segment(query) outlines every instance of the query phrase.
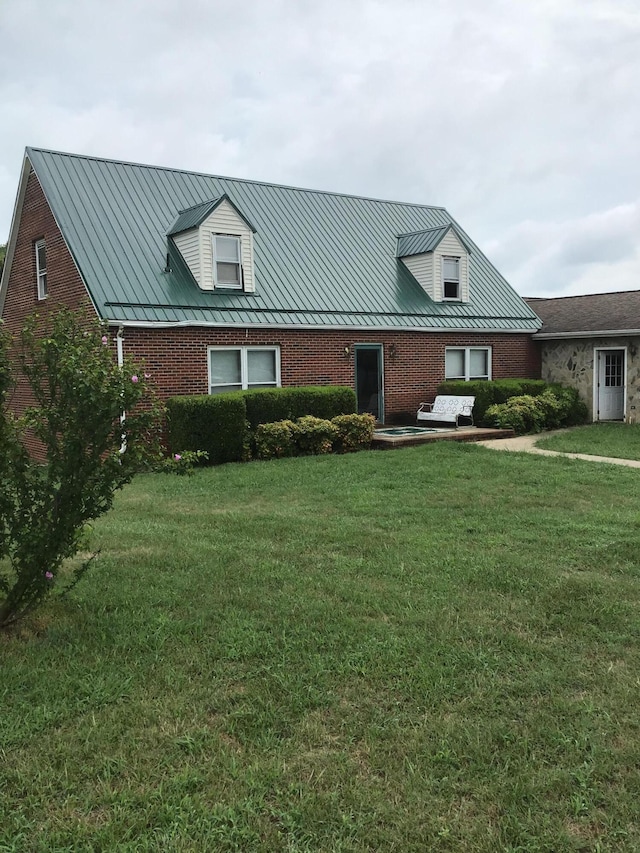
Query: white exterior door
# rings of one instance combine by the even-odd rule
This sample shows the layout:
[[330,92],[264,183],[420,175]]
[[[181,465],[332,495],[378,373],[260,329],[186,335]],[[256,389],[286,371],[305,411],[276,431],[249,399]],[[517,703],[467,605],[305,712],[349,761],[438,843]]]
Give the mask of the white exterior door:
[[596,366],[597,372],[596,401],[596,408],[597,420],[623,420],[625,413],[625,389],[626,385],[625,366],[625,350],[597,350]]

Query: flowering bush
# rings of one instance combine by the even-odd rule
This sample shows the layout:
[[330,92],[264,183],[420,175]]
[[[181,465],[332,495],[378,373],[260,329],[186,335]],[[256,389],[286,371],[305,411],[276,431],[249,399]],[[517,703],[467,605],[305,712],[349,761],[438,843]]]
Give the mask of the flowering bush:
[[186,450],[179,453],[174,453],[163,459],[153,466],[153,470],[164,473],[171,473],[179,475],[192,475],[196,466],[207,461],[208,455],[206,451],[194,451]]
[[[0,342],[0,559],[5,558],[6,569],[0,568],[0,626],[14,622],[37,605],[55,588],[63,562],[78,551],[85,525],[111,508],[115,491],[123,487],[139,471],[157,465],[161,457],[160,435],[161,411],[141,367],[128,360],[118,367],[103,327],[98,324],[87,330],[70,311],[62,310],[49,320],[48,328],[38,331],[38,318],[32,318],[22,332],[17,359],[19,369],[29,385],[34,403],[19,420],[13,417],[6,406],[11,377],[8,354],[10,342],[6,334]],[[38,464],[27,452],[25,440],[30,435],[42,446],[47,464]],[[91,563],[92,557],[75,570],[69,585],[75,584]]]

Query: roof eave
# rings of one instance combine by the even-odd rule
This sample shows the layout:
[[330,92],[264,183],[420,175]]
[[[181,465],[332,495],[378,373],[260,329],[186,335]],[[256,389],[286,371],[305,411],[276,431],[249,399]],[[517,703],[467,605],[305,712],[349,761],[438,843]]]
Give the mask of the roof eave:
[[364,331],[370,334],[376,332],[415,332],[435,334],[455,334],[474,335],[503,334],[508,335],[521,334],[532,335],[532,329],[527,327],[508,329],[497,327],[467,328],[449,327],[435,327],[383,325],[373,327],[369,325],[347,324],[288,323],[260,322],[229,322],[194,320],[171,321],[131,320],[112,317],[105,320],[110,326],[119,326],[137,328],[158,328],[156,329],[197,327],[206,328],[230,328],[243,329],[248,328],[292,330],[360,331]]
[[564,332],[538,332],[533,335],[534,339],[539,340],[565,339],[580,338],[603,337],[611,337],[640,336],[640,329],[625,329],[609,330],[603,329],[601,330],[587,330]]
[[3,313],[10,273],[22,212],[28,179],[32,169],[35,174],[52,216],[66,248],[80,278],[97,317],[101,320],[103,317],[82,273],[78,263],[65,234],[54,206],[50,198],[47,194],[47,189],[45,183],[38,174],[37,167],[33,161],[31,153],[33,149],[26,146],[20,183],[10,230],[10,236],[5,259],[5,264],[0,282],[0,318]]
[[15,248],[17,240],[18,228],[22,212],[28,179],[32,166],[29,156],[29,149],[27,148],[24,154],[19,185],[14,206],[2,275],[0,279],[0,317],[2,316]]

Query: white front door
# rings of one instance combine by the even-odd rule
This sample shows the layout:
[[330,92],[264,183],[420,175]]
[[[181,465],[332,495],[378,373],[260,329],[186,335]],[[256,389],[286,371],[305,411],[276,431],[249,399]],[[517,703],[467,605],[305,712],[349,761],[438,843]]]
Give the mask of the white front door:
[[597,350],[597,375],[596,406],[597,420],[623,420],[625,412],[625,350]]

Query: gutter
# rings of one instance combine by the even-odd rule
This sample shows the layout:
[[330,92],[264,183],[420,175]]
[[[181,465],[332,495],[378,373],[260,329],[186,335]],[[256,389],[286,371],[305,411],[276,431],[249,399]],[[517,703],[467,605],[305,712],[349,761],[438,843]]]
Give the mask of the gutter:
[[414,327],[406,326],[346,325],[337,324],[333,325],[307,324],[300,323],[296,324],[260,323],[256,322],[248,323],[189,321],[146,321],[111,319],[104,319],[111,326],[138,328],[159,329],[182,328],[230,328],[242,330],[248,328],[264,329],[297,330],[369,332],[414,332],[448,334],[524,334],[537,336],[534,329],[526,328],[505,329],[501,328],[472,328],[467,326],[451,327]]
[[605,337],[613,337],[640,336],[640,329],[618,329],[616,330],[599,330],[566,332],[542,332],[534,333],[533,340],[544,340],[582,338]]

